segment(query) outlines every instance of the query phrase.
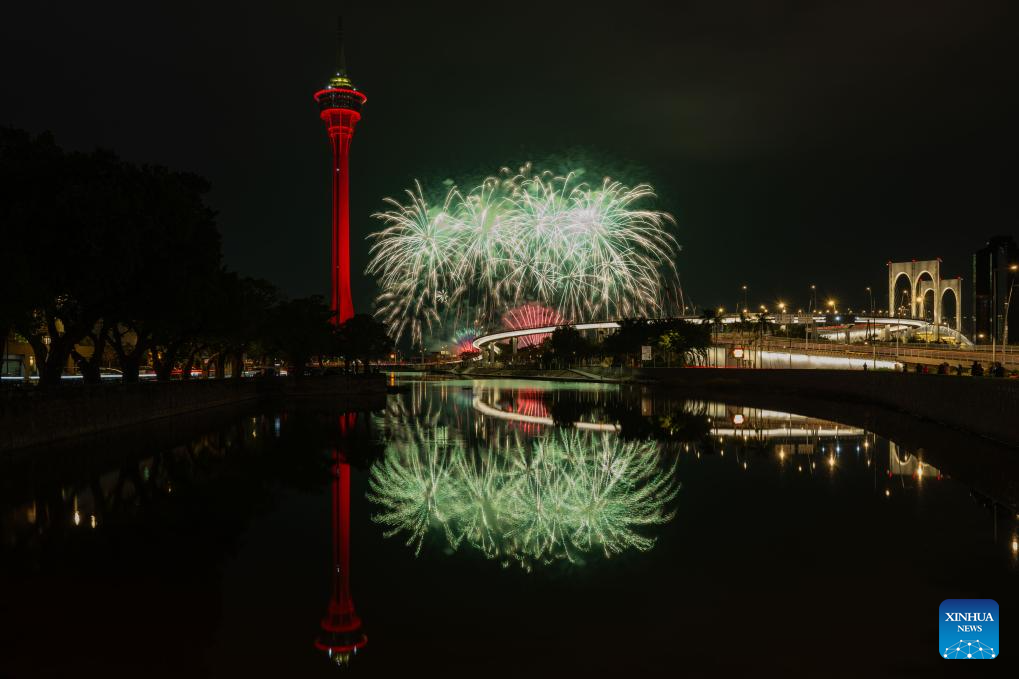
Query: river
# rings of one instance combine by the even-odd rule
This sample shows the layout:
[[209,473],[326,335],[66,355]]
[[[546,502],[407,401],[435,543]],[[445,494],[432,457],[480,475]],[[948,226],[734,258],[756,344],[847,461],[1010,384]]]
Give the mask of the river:
[[458,380],[398,377],[383,409],[343,413],[324,402],[256,410],[211,420],[197,432],[96,441],[15,456],[0,463],[0,676],[328,676],[340,665],[361,676],[655,674],[709,671],[756,675],[763,667],[788,675],[904,674],[936,668],[933,610],[946,598],[996,598],[1003,610],[1015,610],[1019,557],[1013,461],[1003,451],[999,482],[989,486],[955,470],[967,468],[967,447],[910,449],[859,427],[785,412],[698,400],[640,387],[517,380]]

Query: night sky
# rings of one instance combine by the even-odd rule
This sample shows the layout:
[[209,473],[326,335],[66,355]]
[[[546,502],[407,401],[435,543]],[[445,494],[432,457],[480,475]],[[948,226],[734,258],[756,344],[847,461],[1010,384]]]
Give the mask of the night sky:
[[54,133],[60,144],[75,149],[110,148],[129,160],[159,163],[200,173],[211,179],[228,264],[241,273],[268,278],[294,296],[326,291],[329,230],[329,147],[312,95],[333,72],[335,17],[346,17],[349,74],[369,98],[351,148],[354,305],[367,311],[374,284],[360,274],[368,258],[364,237],[379,225],[371,216],[386,195],[399,195],[415,176],[430,183],[472,177],[527,160],[564,155],[580,158],[588,171],[625,171],[625,178],[651,181],[678,222],[681,276],[688,296],[697,304],[732,306],[749,283],[752,304],[781,300],[804,306],[809,283],[851,305],[865,305],[867,284],[882,290],[887,260],[943,257],[945,274],[969,276],[969,255],[993,233],[1015,233],[1017,31],[1006,2],[786,2],[618,3],[611,11],[580,3],[353,3],[315,2],[275,3],[271,12],[256,3],[178,2],[7,3],[0,17],[0,124]]

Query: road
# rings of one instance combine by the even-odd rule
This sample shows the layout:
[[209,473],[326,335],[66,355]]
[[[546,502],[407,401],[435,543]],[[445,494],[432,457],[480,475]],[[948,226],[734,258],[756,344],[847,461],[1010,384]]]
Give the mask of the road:
[[[716,344],[752,347],[770,351],[792,351],[814,355],[831,356],[846,356],[897,360],[903,363],[937,365],[946,361],[953,367],[961,363],[966,369],[976,360],[986,368],[992,364],[992,348],[987,345],[960,347],[929,348],[923,345],[909,344],[851,344],[823,341],[765,336],[762,342],[757,336],[722,333],[715,337]],[[1019,370],[1019,348],[1010,345],[1005,352],[999,345],[994,352],[994,361],[999,361],[1008,369]]]

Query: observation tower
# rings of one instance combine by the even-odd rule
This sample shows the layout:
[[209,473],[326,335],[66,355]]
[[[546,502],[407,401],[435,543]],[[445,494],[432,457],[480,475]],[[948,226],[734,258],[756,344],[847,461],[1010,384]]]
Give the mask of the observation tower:
[[343,43],[342,19],[338,24],[338,45],[336,74],[329,80],[327,87],[315,93],[314,98],[319,107],[321,119],[325,122],[332,150],[332,222],[331,279],[331,308],[333,312],[333,322],[339,324],[354,316],[350,285],[349,228],[349,148],[356,124],[361,118],[360,110],[367,97],[357,89],[347,73]]

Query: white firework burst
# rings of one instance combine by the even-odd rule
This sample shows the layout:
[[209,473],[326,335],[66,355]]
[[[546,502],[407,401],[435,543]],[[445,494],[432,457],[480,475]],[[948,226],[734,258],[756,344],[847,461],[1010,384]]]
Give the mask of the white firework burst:
[[372,258],[366,272],[377,276],[381,291],[378,301],[379,313],[397,339],[407,333],[416,344],[435,322],[468,309],[474,317],[466,320],[490,325],[507,310],[527,301],[540,303],[573,321],[652,315],[660,311],[663,292],[674,286],[677,276],[674,259],[679,247],[671,229],[675,222],[669,214],[641,206],[656,196],[648,184],[629,187],[607,178],[596,188],[578,180],[576,175],[533,174],[527,166],[519,173],[490,177],[467,193],[450,187],[441,206],[429,206],[418,183],[405,204],[387,198],[389,209],[375,215],[386,227],[373,235]]

